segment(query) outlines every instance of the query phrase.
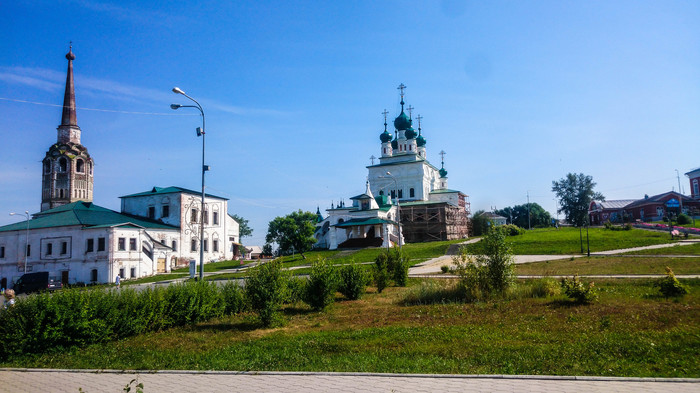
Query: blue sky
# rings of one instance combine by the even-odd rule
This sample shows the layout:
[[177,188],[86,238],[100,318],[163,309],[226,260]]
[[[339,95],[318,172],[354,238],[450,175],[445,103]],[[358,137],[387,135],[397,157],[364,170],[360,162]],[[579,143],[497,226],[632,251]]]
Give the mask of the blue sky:
[[170,110],[168,104],[188,102],[170,91],[176,85],[203,103],[207,118],[208,192],[229,198],[229,211],[249,219],[255,232],[246,244],[263,244],[268,221],[297,209],[314,211],[363,191],[370,156],[379,154],[384,108],[395,118],[400,108],[397,85],[407,84],[406,101],[422,116],[429,160],[439,166],[439,150],[445,150],[450,187],[470,195],[473,211],[526,203],[526,195],[554,214],[555,204],[550,183],[570,172],[590,174],[608,199],[631,199],[679,188],[675,170],[680,170],[682,187],[689,193],[685,172],[700,166],[698,155],[700,119],[700,1],[518,1],[184,2],[12,1],[1,4],[0,131],[6,143],[0,162],[0,225],[17,221],[8,212],[39,211],[41,159],[54,140],[60,120],[68,42],[73,41],[78,123],[83,131],[82,141],[95,160],[95,203],[119,211],[119,196],[147,190],[155,185],[200,188],[201,141],[193,131],[200,123],[196,110]]

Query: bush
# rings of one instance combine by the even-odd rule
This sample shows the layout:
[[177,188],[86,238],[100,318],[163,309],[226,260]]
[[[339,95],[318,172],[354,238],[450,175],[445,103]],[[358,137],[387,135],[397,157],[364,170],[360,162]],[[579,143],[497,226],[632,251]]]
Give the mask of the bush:
[[467,300],[471,301],[489,297],[494,294],[503,294],[514,283],[513,256],[510,246],[506,241],[505,229],[499,227],[492,227],[481,242],[483,246],[483,254],[474,257],[467,254],[466,248],[462,248],[460,255],[452,259],[460,278],[460,285]]
[[287,297],[283,303],[291,304],[303,301],[305,294],[308,280],[305,278],[297,278],[291,277],[287,284]]
[[516,236],[524,234],[527,231],[523,228],[521,228],[516,225],[512,224],[509,224],[501,226],[502,230],[505,231],[506,235],[509,236]]
[[365,291],[369,277],[366,270],[358,264],[352,263],[342,267],[340,273],[339,291],[349,300],[355,300],[360,298]]
[[246,283],[245,290],[245,296],[252,310],[257,313],[261,321],[264,326],[271,326],[278,318],[278,312],[282,304],[288,297],[287,293],[289,277],[287,273],[281,269],[282,265],[278,259],[273,261],[261,264],[253,269]]
[[388,252],[384,253],[380,253],[375,259],[374,272],[374,281],[378,292],[381,293],[383,289],[387,287],[389,283],[389,273],[388,262],[389,258],[388,256]]
[[473,216],[470,218],[471,230],[471,236],[481,236],[487,233],[489,228],[494,225],[493,221],[488,218],[483,210],[480,210],[475,212]]
[[661,294],[665,297],[679,297],[684,295],[688,293],[688,288],[679,282],[672,270],[668,267],[666,267],[666,277],[663,278],[654,283],[654,286],[659,288]]
[[444,266],[441,266],[441,269],[442,273],[446,273],[445,274],[449,272],[450,271],[450,267],[446,265],[442,265]]
[[680,225],[686,225],[691,223],[691,220],[689,216],[685,214],[679,214],[677,218],[677,224]]
[[542,279],[532,280],[531,284],[529,288],[529,293],[530,297],[537,298],[543,298],[555,296],[559,295],[561,292],[561,287],[554,279],[550,278],[544,278]]
[[388,261],[388,265],[389,269],[392,273],[392,277],[394,282],[396,286],[405,287],[408,282],[408,272],[410,265],[409,259],[407,255],[400,249],[394,248],[394,250],[388,253],[389,260]]
[[312,263],[311,272],[309,279],[306,285],[304,300],[311,308],[317,311],[323,310],[334,301],[334,297],[338,284],[338,273],[336,267],[328,260],[323,259]]
[[577,275],[572,278],[566,278],[562,279],[561,284],[563,291],[569,298],[573,299],[576,304],[589,304],[593,302],[597,299],[597,291],[592,281],[587,285],[582,282]]
[[14,307],[0,313],[0,359],[23,353],[38,353],[118,339],[134,335],[202,321],[223,315],[226,309],[225,295],[215,284],[206,282],[191,282],[171,286],[167,288],[149,288],[138,293],[131,289],[110,290],[65,289],[52,294],[40,293],[19,299]]
[[227,281],[221,288],[222,298],[224,305],[224,313],[228,315],[235,314],[245,311],[247,307],[245,300],[243,288],[233,281]]

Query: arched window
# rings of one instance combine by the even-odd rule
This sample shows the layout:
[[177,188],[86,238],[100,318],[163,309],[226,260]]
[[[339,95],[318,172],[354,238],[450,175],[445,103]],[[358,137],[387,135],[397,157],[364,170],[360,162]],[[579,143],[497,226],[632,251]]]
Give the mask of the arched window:
[[409,196],[412,198],[415,197],[415,192],[414,188],[410,188],[409,192]]
[[84,161],[81,159],[77,159],[76,162],[76,172],[81,173],[83,173],[84,169]]
[[92,163],[88,162],[88,171],[91,176],[93,173],[93,168]]
[[344,220],[345,219],[342,218],[338,219],[337,225],[338,224],[340,224],[344,222]]
[[66,158],[65,157],[61,157],[59,160],[59,172],[66,172],[67,170],[68,163]]
[[380,190],[379,195],[382,196],[384,195],[384,191],[382,190]]
[[51,164],[50,160],[46,159],[48,160],[44,160],[43,165],[43,170],[45,174],[46,174],[50,173],[51,169]]

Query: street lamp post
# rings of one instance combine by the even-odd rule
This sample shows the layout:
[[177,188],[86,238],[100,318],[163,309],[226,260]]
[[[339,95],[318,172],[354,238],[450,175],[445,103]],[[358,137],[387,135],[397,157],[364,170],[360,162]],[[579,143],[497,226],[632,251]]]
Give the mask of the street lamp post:
[[388,171],[385,174],[391,177],[395,184],[396,190],[397,215],[398,226],[399,232],[399,236],[398,241],[400,251],[402,248],[402,233],[401,229],[400,208],[400,204],[398,190],[398,183],[395,177]]
[[[25,211],[26,220],[25,241],[25,251],[24,270],[24,274],[28,273],[27,272],[27,265],[28,259],[29,245],[28,241],[29,225],[29,221],[30,217],[28,211]],[[12,212],[14,213],[10,213],[10,217],[11,216],[19,215],[20,214]]]
[[171,104],[171,109],[176,110],[182,107],[189,107],[196,108],[200,111],[202,118],[202,127],[196,130],[198,136],[202,136],[202,172],[201,181],[202,185],[201,200],[200,231],[200,260],[199,279],[203,281],[204,247],[204,225],[205,203],[205,173],[209,168],[205,164],[205,117],[204,112],[200,104],[193,98],[188,95],[178,87],[174,87],[172,90],[174,93],[183,95],[195,103],[197,105],[189,105]]

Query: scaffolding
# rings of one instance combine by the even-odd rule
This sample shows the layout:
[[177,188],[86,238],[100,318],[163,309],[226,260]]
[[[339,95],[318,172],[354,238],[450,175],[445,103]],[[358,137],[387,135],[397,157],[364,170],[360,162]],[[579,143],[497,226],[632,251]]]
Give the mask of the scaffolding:
[[456,239],[467,238],[469,231],[469,222],[468,215],[469,211],[468,202],[462,208],[445,202],[426,203],[403,205],[400,208],[402,230],[405,241],[408,243],[451,240]]

